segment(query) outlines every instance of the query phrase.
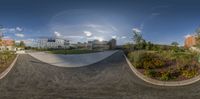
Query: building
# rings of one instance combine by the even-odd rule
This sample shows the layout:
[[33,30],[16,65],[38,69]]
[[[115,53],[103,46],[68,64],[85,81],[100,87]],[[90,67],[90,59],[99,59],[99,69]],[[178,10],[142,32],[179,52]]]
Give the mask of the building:
[[104,41],[94,40],[92,41],[88,41],[87,46],[88,49],[99,50],[108,50],[109,48],[108,41]]
[[[114,39],[109,40],[111,41],[103,41],[95,40],[86,42],[88,43],[84,42],[84,43],[79,42],[72,47],[76,48],[86,49],[93,50],[102,50],[115,49],[116,47],[116,40]],[[72,45],[71,43],[70,47]]]
[[64,39],[60,38],[50,37],[52,38],[41,38],[36,41],[37,42],[37,46],[38,48],[51,49],[68,49],[70,46],[69,40]]
[[189,35],[185,37],[185,42],[184,46],[187,48],[189,48],[195,45],[196,45],[197,41],[196,43],[196,36],[194,35]]
[[115,49],[116,47],[116,42],[117,44],[116,39],[111,39],[108,43],[110,49]]
[[82,43],[83,42],[77,42],[77,48],[84,48],[82,49],[87,48],[87,43],[86,42]]
[[14,46],[14,40],[10,39],[2,39],[0,42],[0,51],[5,51],[6,50],[11,51],[15,51],[16,49]]

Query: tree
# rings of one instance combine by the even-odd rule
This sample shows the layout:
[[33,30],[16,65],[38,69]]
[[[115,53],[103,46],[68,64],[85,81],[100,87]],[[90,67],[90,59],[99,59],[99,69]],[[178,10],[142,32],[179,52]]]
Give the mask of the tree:
[[179,46],[178,42],[172,42],[171,45],[174,46],[172,50],[175,52],[178,52],[179,51],[178,44]]
[[146,43],[146,48],[145,46],[146,50],[152,50],[154,45],[153,46],[153,42],[152,44],[150,41]]
[[19,47],[24,48],[25,48],[25,44],[24,41],[20,41],[19,46]]
[[3,32],[3,27],[4,26],[0,25],[0,46],[2,46],[2,42]]
[[133,34],[133,40],[135,44],[134,47],[134,49],[140,50],[141,49],[145,49],[146,45],[147,45],[145,40],[143,38],[141,34],[141,31],[138,29],[134,29],[133,32],[134,36]]
[[200,46],[200,27],[196,29],[196,40],[197,44],[195,45]]
[[173,42],[170,44],[177,47],[179,44],[178,42]]
[[134,31],[133,29],[133,35],[134,33],[133,37],[133,41],[136,43],[134,44],[138,44],[141,43],[143,39],[141,34],[140,31]]

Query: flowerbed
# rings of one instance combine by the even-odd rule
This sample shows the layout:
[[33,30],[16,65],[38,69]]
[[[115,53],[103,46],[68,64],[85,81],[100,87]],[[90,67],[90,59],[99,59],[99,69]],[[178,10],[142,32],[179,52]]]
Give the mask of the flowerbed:
[[196,76],[200,73],[200,64],[198,61],[198,56],[200,56],[196,53],[191,52],[187,51],[182,52],[164,51],[148,51],[142,50],[138,51],[129,52],[128,57],[130,61],[136,69],[145,75],[154,79],[166,81],[176,80],[178,81],[182,80],[189,79]]

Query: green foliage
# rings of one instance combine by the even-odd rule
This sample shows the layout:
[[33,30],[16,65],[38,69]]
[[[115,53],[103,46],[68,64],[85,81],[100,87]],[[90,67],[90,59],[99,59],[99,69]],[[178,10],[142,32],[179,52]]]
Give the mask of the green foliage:
[[128,43],[124,45],[123,44],[123,49],[126,49],[131,50],[133,48],[133,44],[129,43]]
[[171,79],[170,72],[168,70],[167,72],[163,72],[160,78],[161,80],[165,80],[166,81]]
[[154,52],[137,51],[136,51],[131,53],[128,55],[128,56],[131,61],[136,68],[142,68],[149,69],[160,68],[164,66],[165,64],[165,60],[157,54]]
[[20,43],[19,44],[15,44],[16,47],[25,48],[26,46],[24,42],[25,41],[20,41]]
[[[199,69],[200,63],[198,63],[197,58],[198,60],[198,55],[195,53],[190,52],[186,51],[178,52],[174,53],[173,51],[162,51],[164,50],[158,51],[149,51],[141,50],[139,51],[135,51],[128,54],[128,57],[133,65],[134,66],[138,69],[143,69],[145,70],[144,74],[150,77],[159,78],[162,80],[171,80],[177,78],[181,76],[187,78],[191,78],[197,75]],[[162,71],[157,71],[155,72],[156,69],[159,69],[160,67]],[[169,65],[171,69],[167,69],[167,65],[168,67]],[[171,67],[171,64],[172,65],[174,66]],[[159,74],[161,75],[158,75]]]
[[156,77],[157,72],[155,70],[149,69],[144,71],[146,72],[144,74],[149,77]]
[[132,63],[136,68],[143,68],[143,63],[142,65],[141,59],[142,59],[145,52],[143,51],[134,51],[136,52],[132,52],[128,54],[128,57]]
[[171,45],[176,46],[180,45],[179,44],[178,42],[172,42]]
[[134,49],[137,50],[142,50],[147,48],[145,47],[149,44],[147,43],[146,42],[143,38],[140,32],[133,31],[135,32],[133,32],[134,36],[133,34],[133,40],[135,44],[134,45]]
[[182,76],[186,77],[187,78],[191,78],[197,75],[198,75],[197,69],[194,69],[190,70],[183,70],[182,72]]
[[4,52],[0,52],[0,67],[3,66],[11,61],[16,55],[15,56],[14,52],[8,51],[2,51]]

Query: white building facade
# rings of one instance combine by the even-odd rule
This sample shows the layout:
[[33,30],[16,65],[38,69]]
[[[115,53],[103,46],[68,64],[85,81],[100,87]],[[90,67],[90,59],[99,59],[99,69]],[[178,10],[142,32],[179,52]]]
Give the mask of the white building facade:
[[70,46],[69,40],[64,39],[60,38],[41,38],[37,40],[37,47],[39,48],[52,49],[50,48],[55,49],[68,49]]

